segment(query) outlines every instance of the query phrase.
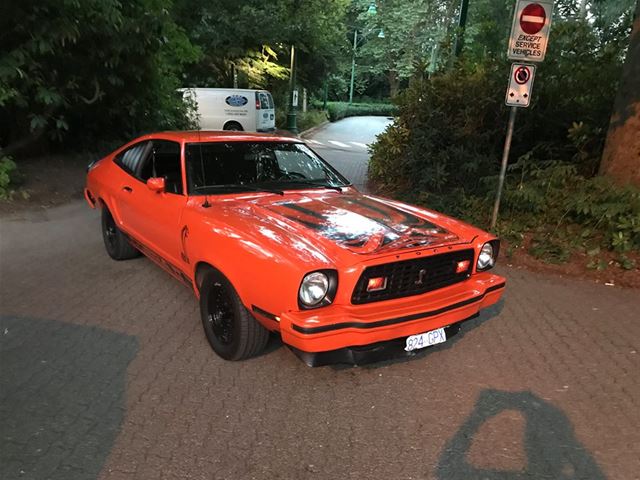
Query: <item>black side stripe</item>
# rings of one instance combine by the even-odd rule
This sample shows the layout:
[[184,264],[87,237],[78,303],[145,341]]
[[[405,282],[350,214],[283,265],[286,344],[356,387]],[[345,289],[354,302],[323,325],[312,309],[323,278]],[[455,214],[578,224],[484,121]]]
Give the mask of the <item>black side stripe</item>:
[[254,305],[252,305],[252,311],[264,317],[274,321],[277,321],[277,316],[262,309]]
[[304,334],[313,334],[342,329],[349,328],[369,329],[408,322],[415,320],[434,316],[481,301],[490,292],[504,288],[505,282],[492,286],[486,289],[484,294],[444,307],[435,310],[394,318],[372,322],[344,322],[330,325],[326,325],[315,327],[304,327],[294,324],[292,325],[293,329]]

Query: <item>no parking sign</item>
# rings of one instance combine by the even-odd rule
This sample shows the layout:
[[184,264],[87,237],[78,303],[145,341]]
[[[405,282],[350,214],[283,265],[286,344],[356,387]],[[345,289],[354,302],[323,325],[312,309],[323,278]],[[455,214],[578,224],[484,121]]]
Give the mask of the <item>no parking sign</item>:
[[531,93],[535,72],[535,65],[513,63],[511,69],[509,86],[508,88],[505,102],[507,106],[522,107],[528,107],[530,102]]

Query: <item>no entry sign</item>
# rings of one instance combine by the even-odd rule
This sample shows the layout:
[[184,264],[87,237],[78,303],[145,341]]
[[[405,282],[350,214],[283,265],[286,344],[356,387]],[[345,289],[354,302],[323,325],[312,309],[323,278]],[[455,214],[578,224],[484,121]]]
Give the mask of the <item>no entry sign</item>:
[[548,0],[518,0],[516,5],[509,44],[508,59],[538,62],[543,61],[545,57],[553,7],[553,2]]
[[511,68],[510,79],[505,101],[505,104],[509,106],[520,107],[528,107],[530,102],[532,88],[535,71],[535,65],[514,63]]
[[544,7],[537,3],[531,3],[526,5],[520,16],[519,21],[521,29],[526,33],[532,35],[539,33],[545,25],[546,17],[546,13]]

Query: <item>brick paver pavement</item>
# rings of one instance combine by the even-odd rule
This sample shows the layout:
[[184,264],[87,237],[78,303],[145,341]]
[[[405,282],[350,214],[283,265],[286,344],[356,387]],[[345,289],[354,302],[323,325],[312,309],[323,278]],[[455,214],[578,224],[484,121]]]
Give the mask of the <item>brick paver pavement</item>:
[[110,261],[103,249],[97,214],[80,202],[2,220],[0,252],[0,479],[91,479],[376,479],[640,479],[640,296],[638,292],[508,268],[503,264],[498,270],[509,279],[504,301],[469,324],[449,342],[405,360],[358,368],[308,368],[276,340],[261,357],[238,363],[225,362],[212,353],[202,333],[196,300],[190,292],[145,258],[122,262]]

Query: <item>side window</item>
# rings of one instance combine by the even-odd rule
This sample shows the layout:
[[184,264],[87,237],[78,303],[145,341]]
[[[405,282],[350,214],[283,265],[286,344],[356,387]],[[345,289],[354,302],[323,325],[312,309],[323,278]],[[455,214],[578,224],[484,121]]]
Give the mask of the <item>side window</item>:
[[150,178],[155,177],[161,177],[165,179],[166,193],[183,194],[181,162],[180,148],[180,144],[175,142],[163,140],[153,140],[150,154],[146,160],[141,166],[139,178],[145,182]]
[[114,160],[116,164],[120,166],[124,170],[131,175],[136,176],[140,164],[149,153],[151,144],[148,140],[134,145],[117,155]]

